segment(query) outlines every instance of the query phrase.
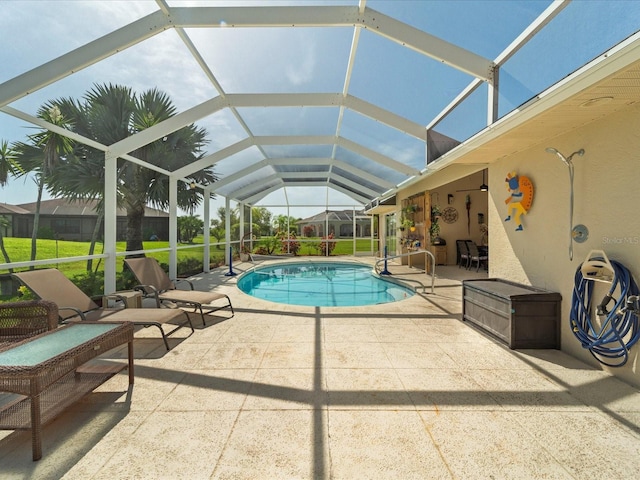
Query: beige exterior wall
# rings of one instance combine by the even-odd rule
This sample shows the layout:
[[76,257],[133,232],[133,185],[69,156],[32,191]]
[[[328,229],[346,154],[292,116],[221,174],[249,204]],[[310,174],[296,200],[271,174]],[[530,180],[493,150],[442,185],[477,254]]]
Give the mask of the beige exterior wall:
[[[625,265],[636,279],[640,279],[640,137],[640,108],[636,106],[601,120],[596,121],[570,134],[557,137],[553,142],[500,160],[489,167],[489,186],[490,276],[502,278],[560,292],[562,296],[562,349],[596,367],[601,367],[581,345],[570,330],[569,317],[575,273],[592,249],[604,250],[608,257]],[[507,210],[504,201],[508,194],[504,180],[511,170],[530,177],[533,182],[535,191],[532,209],[523,219],[524,231],[516,232],[514,222],[504,222]],[[573,262],[569,258],[569,168],[556,156],[545,152],[545,147],[554,147],[567,156],[583,147],[585,151],[584,157],[575,156],[574,203],[574,224],[585,224],[589,230],[589,238],[584,244],[574,243]],[[640,385],[640,345],[633,346],[627,366],[609,369],[612,373],[636,385]],[[599,284],[593,301],[599,303],[604,294],[605,284]]]
[[[562,350],[598,368],[602,368],[634,385],[640,385],[640,344],[631,349],[629,361],[625,366],[616,368],[605,367],[595,360],[573,335],[569,323],[575,273],[591,250],[604,250],[608,257],[621,263],[640,281],[640,136],[640,106],[635,105],[604,119],[597,120],[569,134],[558,136],[555,140],[498,160],[488,166],[488,193],[478,191],[456,192],[460,190],[477,188],[482,181],[481,169],[485,166],[451,165],[398,193],[398,206],[402,200],[420,192],[429,191],[441,207],[447,207],[447,194],[454,194],[453,206],[458,210],[459,218],[455,224],[442,224],[441,235],[447,242],[448,264],[455,265],[455,239],[470,238],[479,244],[481,236],[477,219],[478,212],[484,213],[489,229],[489,277],[505,279],[561,293],[562,299],[561,336]],[[522,217],[523,231],[515,231],[516,225],[513,221],[504,222],[508,210],[504,200],[509,196],[504,178],[512,171],[528,176],[534,184],[533,205],[528,214]],[[569,260],[569,211],[570,189],[568,168],[557,156],[544,151],[548,147],[554,147],[567,156],[583,147],[585,156],[574,156],[574,224],[585,224],[589,230],[589,239],[584,243],[573,243],[573,260]],[[600,283],[596,285],[593,303],[599,303],[608,289],[608,284]],[[471,194],[470,233],[467,232],[466,193]]]

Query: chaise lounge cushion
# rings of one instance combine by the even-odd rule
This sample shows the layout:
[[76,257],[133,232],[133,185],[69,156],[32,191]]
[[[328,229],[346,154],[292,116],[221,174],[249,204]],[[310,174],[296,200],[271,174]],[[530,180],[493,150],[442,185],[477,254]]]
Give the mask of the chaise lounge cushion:
[[[195,312],[199,312],[204,326],[205,322],[204,314],[224,309],[229,309],[233,318],[234,313],[230,298],[226,294],[204,291],[197,291],[193,289],[193,284],[187,280],[180,280],[188,286],[189,290],[178,289],[176,285],[177,281],[173,281],[162,268],[155,258],[148,257],[125,259],[125,263],[132,272],[140,284],[135,288],[141,291],[145,296],[154,298],[158,306],[167,302],[186,307],[193,308]],[[222,300],[222,304],[211,305],[214,303]]]
[[[140,326],[154,326],[160,330],[167,350],[169,350],[169,345],[166,337],[177,331],[180,327],[189,325],[193,333],[194,329],[188,314],[178,309],[154,308],[103,309],[57,269],[44,269],[15,273],[13,275],[42,299],[50,300],[57,304],[59,317],[63,322],[70,321],[94,321],[107,320],[113,322],[128,322]],[[162,325],[169,323],[177,326],[166,334]]]

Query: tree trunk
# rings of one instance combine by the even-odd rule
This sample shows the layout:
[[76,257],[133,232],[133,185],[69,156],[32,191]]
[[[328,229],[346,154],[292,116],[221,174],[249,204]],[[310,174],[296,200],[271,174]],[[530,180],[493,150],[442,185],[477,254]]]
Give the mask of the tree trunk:
[[[44,186],[44,182],[41,178],[38,184],[38,190],[36,206],[36,210],[35,210],[33,227],[31,243],[31,256],[30,260],[33,261],[36,259],[37,247],[37,237],[39,226],[39,222],[41,203]],[[34,270],[35,266],[30,266],[30,270]]]
[[[2,230],[3,227],[0,227],[0,249],[4,257],[5,261],[5,263],[11,263],[11,261],[5,247],[3,237],[4,239],[4,236]],[[14,272],[13,268],[8,268],[9,273],[14,273]]]
[[135,251],[143,249],[142,234],[142,227],[145,210],[144,205],[137,205],[133,206],[127,207],[127,240],[126,251]]
[[[90,246],[88,255],[93,255],[95,250],[95,244],[97,240],[103,220],[104,216],[104,212],[99,212],[94,229],[92,234]],[[93,260],[88,258],[86,268],[87,272],[91,272],[92,268],[92,264]]]

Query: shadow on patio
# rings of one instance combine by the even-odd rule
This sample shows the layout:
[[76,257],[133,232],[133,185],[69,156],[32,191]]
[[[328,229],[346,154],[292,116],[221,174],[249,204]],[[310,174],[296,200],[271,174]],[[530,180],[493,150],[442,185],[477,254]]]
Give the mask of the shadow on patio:
[[[238,291],[222,269],[196,277],[196,282],[232,295],[237,316],[227,321],[211,322],[186,339],[178,339],[169,353],[160,342],[136,333],[136,384],[128,392],[126,374],[119,375],[79,402],[45,428],[42,461],[31,462],[30,434],[1,432],[0,449],[3,478],[487,478],[626,478],[640,467],[640,391],[557,350],[511,350],[461,321],[460,278],[438,277],[435,295],[421,294],[397,303],[360,307],[303,307],[275,304],[253,298]],[[606,461],[583,461],[606,450]],[[120,361],[123,351],[113,351],[106,361]]]

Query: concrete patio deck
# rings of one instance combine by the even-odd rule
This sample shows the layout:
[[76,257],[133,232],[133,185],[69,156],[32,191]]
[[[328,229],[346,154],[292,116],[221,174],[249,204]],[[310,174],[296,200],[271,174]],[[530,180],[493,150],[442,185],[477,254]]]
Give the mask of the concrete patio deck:
[[[226,268],[194,277],[198,289],[212,289],[229,294],[236,310],[234,319],[219,311],[204,327],[195,319],[196,333],[186,329],[171,340],[172,350],[167,352],[155,331],[137,331],[135,343],[135,385],[128,392],[126,372],[115,377],[71,408],[44,429],[42,460],[31,462],[30,432],[0,432],[0,478],[5,479],[123,479],[127,478],[252,479],[541,479],[635,479],[640,471],[640,391],[557,350],[511,350],[461,321],[461,277],[482,275],[452,267],[439,267],[435,294],[419,294],[398,303],[351,308],[297,307],[270,303],[247,296],[235,288],[236,277],[225,277]],[[393,274],[413,281],[427,277],[405,267],[392,266]],[[125,349],[106,354],[107,361],[123,361]],[[247,263],[233,267],[239,273]]]

